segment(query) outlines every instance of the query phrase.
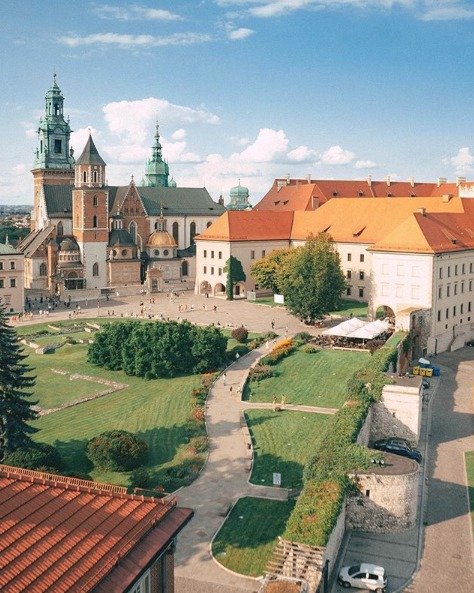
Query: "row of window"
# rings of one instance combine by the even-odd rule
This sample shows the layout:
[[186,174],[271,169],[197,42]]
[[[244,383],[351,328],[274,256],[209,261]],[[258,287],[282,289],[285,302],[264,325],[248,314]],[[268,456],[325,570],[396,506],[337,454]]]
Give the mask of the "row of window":
[[[97,171],[93,171],[92,176],[92,181],[93,183],[97,183],[98,181],[98,173]],[[88,176],[86,171],[83,171],[82,176],[82,181],[86,184],[88,180]],[[97,206],[96,197],[95,195],[94,198],[94,202],[95,200],[94,206]]]
[[[210,274],[213,275],[215,274],[215,269],[212,265],[212,267],[210,267]],[[207,266],[203,266],[203,273],[206,274],[207,274],[208,267]],[[222,269],[220,266],[218,269],[218,273],[217,275],[221,276],[222,274]]]
[[[255,259],[255,250],[251,250],[250,259]],[[261,251],[261,256],[262,258],[265,257],[266,253],[266,251],[264,250]]]
[[[452,292],[451,289],[451,285],[446,285],[446,297],[451,297],[451,291],[453,295],[457,295],[459,289],[460,293],[465,293],[465,282],[461,281],[460,283],[456,283],[452,285]],[[473,285],[473,281],[469,280],[467,284],[468,292],[472,292]],[[438,298],[443,298],[443,287],[439,285],[438,292]]]
[[[9,264],[9,268],[10,270],[14,270],[16,269],[16,265],[15,261],[10,261]],[[2,270],[7,269],[6,262],[0,261],[0,270]]]
[[[364,280],[365,276],[365,272],[363,271],[359,271],[359,280]],[[346,273],[346,277],[347,279],[351,279],[352,277],[352,270],[347,270]]]
[[[472,307],[472,303],[468,302],[466,308],[462,302],[459,307],[456,305],[451,308],[445,308],[444,315],[445,319],[449,319],[452,310],[452,317],[456,317],[458,315],[463,315],[466,309],[466,313],[471,313]],[[437,321],[440,322],[442,318],[442,311],[438,309],[437,316]],[[470,321],[470,318],[467,319]]]
[[[465,263],[461,264],[457,264],[453,266],[447,266],[446,271],[446,277],[451,277],[451,271],[453,267],[454,276],[456,276],[460,273],[462,275],[467,273],[467,269],[469,268],[469,274],[473,274],[473,263],[471,262],[468,267]],[[439,267],[439,279],[443,279],[444,271],[443,267]]]
[[[346,288],[346,294],[347,296],[351,296],[353,293],[353,288],[349,286],[347,287]],[[363,298],[364,296],[364,288],[360,287],[358,289],[358,294],[359,298]]]
[[[216,251],[212,250],[210,252],[210,258],[213,259],[215,258],[215,252]],[[207,249],[203,250],[203,257],[206,258],[207,258],[208,253]],[[219,251],[218,254],[218,259],[222,259],[222,251]]]
[[[359,256],[359,260],[360,262],[364,262],[365,260],[365,256],[364,254],[360,254]],[[352,255],[353,254],[349,253],[347,255],[347,261],[352,261]]]
[[[17,286],[16,281],[16,279],[11,279],[10,278],[9,283],[10,288],[14,288]],[[5,288],[5,280],[0,278],[0,289],[1,289]]]

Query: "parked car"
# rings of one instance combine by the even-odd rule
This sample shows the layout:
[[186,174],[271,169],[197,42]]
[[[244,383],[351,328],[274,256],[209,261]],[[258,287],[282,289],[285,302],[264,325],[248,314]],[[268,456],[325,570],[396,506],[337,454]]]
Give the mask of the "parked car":
[[386,439],[382,439],[377,441],[373,444],[373,448],[376,449],[406,457],[416,460],[417,462],[421,462],[422,458],[420,451],[411,447],[410,443],[406,439],[398,438],[390,438]]
[[382,593],[386,591],[387,581],[384,568],[379,566],[367,563],[362,563],[356,565],[343,567],[340,571],[338,577],[338,581],[344,588],[348,588],[352,587]]
[[425,389],[429,389],[430,385],[430,381],[427,379],[423,379],[422,382],[422,387]]

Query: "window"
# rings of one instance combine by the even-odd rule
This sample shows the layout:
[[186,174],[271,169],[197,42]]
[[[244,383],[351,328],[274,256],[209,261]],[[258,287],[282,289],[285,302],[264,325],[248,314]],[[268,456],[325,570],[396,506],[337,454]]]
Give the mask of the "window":
[[462,303],[460,306],[460,314],[462,315],[464,311],[464,306]]
[[462,264],[462,274],[465,274],[465,264]]
[[211,267],[211,275],[214,275],[214,267]]
[[365,257],[364,254],[360,254],[360,262],[364,262]]
[[181,274],[184,278],[184,276],[188,276],[189,272],[188,262],[187,261],[183,261],[181,267]]
[[347,261],[351,261],[351,253],[348,253],[347,256]]
[[42,276],[46,276],[47,274],[47,267],[45,263],[41,263],[39,269],[39,275]]
[[381,295],[383,296],[387,296],[389,291],[388,288],[390,286],[386,283],[382,283],[381,288]]
[[464,281],[462,281],[461,284],[461,293],[464,293]]
[[203,257],[206,258],[207,256],[207,250],[204,250],[203,253]]
[[445,313],[445,318],[448,319],[449,319],[449,310],[447,307]]
[[404,265],[400,264],[398,264],[397,267],[397,275],[399,276],[403,276],[404,274]]
[[83,182],[87,182],[87,173],[85,170],[83,173]]
[[16,262],[12,261],[10,263],[10,268],[11,270],[15,270],[15,263]]
[[438,322],[441,321],[441,313],[440,309],[437,313],[437,320]]
[[351,295],[351,287],[347,287],[346,290],[346,295],[349,296]]
[[212,225],[212,221],[208,221],[206,225],[206,228],[208,228]]
[[206,274],[207,272],[207,266],[204,266],[203,269],[203,273]]
[[403,297],[404,295],[404,286],[402,285],[396,285],[396,297]]
[[450,266],[448,266],[447,271],[447,277],[450,277],[451,275],[451,270]]
[[262,258],[266,256],[266,250],[262,250]]
[[214,252],[212,249],[211,254],[211,258],[214,258]]
[[418,266],[413,266],[412,269],[412,276],[415,277],[419,277],[420,275],[420,267]]
[[222,268],[218,268],[218,275],[221,276],[222,274]]
[[125,249],[121,251],[121,255],[124,257],[128,256],[127,255],[127,250]]
[[[93,206],[96,207],[98,206],[98,198],[95,194],[93,197]],[[94,175],[96,175],[96,172],[94,172]]]
[[155,249],[154,251],[154,255],[158,257],[160,255],[160,251],[159,249]]
[[454,268],[454,275],[456,275],[457,277],[458,273],[458,265],[455,265]]
[[54,153],[57,154],[61,154],[62,150],[62,143],[61,139],[55,139],[54,142]]
[[0,270],[3,270],[3,262],[0,262]]
[[469,292],[473,291],[472,290],[472,281],[469,281]]
[[131,221],[129,225],[129,233],[131,236],[134,243],[138,242],[137,241],[137,225],[135,221]]
[[172,225],[172,234],[173,238],[177,245],[179,244],[179,226],[178,222],[174,222]]
[[255,259],[255,250],[251,250],[250,258],[253,259]]
[[447,297],[450,297],[450,285],[447,285],[446,294]]
[[438,298],[441,299],[442,297],[442,287],[439,287],[438,290]]
[[56,229],[58,237],[63,235],[63,223],[60,221],[57,225],[57,229]]
[[96,183],[98,182],[98,176],[97,171],[94,171],[93,174],[93,182]]
[[196,235],[196,224],[195,222],[191,222],[190,225],[190,243],[191,245],[194,244],[194,238]]
[[469,273],[472,273],[473,271],[473,265],[474,264],[470,263],[469,268]]
[[163,255],[166,256],[170,255],[169,254],[169,250],[167,249],[166,249],[163,251]]
[[97,228],[98,224],[97,223],[97,217],[95,214],[93,217],[92,226],[93,228]]
[[347,270],[346,274],[346,278],[349,279],[351,279],[352,275],[351,270]]
[[389,273],[389,268],[388,264],[382,264],[382,275],[388,275]]
[[15,288],[16,286],[16,279],[10,279],[10,286],[11,288]]
[[2,279],[0,279],[0,288],[4,288],[4,280]]
[[456,306],[453,306],[453,315],[455,318],[456,314]]
[[360,271],[359,274],[359,278],[360,280],[364,280],[364,271]]
[[98,263],[94,263],[92,269],[92,273],[94,277],[100,276],[99,275],[99,267]]
[[220,250],[218,253],[218,258],[221,259],[222,259],[222,253]]
[[362,298],[364,297],[364,290],[363,288],[359,288],[359,297]]
[[457,295],[457,284],[454,284],[454,295]]
[[411,289],[411,297],[416,300],[419,299],[420,286],[412,286]]
[[439,269],[439,279],[442,279],[443,277],[443,269],[441,266]]

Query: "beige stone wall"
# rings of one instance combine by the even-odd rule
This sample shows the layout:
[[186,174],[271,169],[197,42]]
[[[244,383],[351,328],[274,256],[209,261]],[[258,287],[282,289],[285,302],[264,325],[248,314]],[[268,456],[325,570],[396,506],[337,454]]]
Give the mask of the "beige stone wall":
[[416,520],[419,466],[413,461],[414,471],[408,474],[398,475],[364,474],[358,474],[355,478],[360,494],[348,498],[346,508],[346,528],[370,532],[385,532],[402,530],[412,527]]
[[332,531],[324,550],[323,561],[323,566],[327,559],[329,562],[329,566],[330,572],[334,567],[337,556],[345,533],[346,517],[346,506],[343,502],[343,506],[338,518],[335,526]]
[[108,262],[108,284],[111,286],[121,286],[125,284],[136,284],[140,282],[140,261],[113,260]]
[[0,302],[5,305],[6,313],[14,313],[23,312],[24,308],[24,258],[23,254],[16,255],[12,254],[0,255],[0,280],[2,280],[3,287],[0,287]]

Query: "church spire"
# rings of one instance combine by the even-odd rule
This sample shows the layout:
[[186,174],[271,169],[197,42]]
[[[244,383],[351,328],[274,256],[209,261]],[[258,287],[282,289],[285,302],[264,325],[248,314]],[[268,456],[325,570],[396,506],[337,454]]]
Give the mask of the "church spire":
[[154,138],[156,139],[152,149],[152,156],[147,162],[145,168],[144,185],[150,187],[168,187],[169,169],[168,164],[163,160],[162,153],[162,146],[160,140],[159,127],[159,123],[156,121],[156,128]]

